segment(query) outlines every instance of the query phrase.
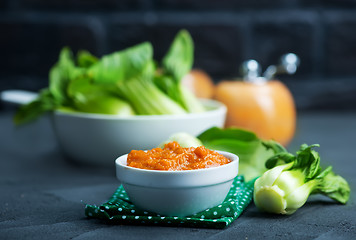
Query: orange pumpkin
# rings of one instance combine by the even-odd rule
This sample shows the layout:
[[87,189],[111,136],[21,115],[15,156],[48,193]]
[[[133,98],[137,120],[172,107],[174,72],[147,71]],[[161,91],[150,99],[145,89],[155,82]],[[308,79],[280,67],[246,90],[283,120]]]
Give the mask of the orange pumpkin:
[[262,78],[262,82],[240,81],[223,81],[216,85],[215,99],[222,102],[227,106],[228,110],[226,123],[226,127],[234,126],[246,129],[255,132],[261,139],[272,139],[280,143],[285,146],[291,141],[295,133],[296,123],[296,109],[293,97],[288,88],[281,82],[277,80],[272,80],[268,81]]
[[214,94],[214,90],[215,86],[213,81],[209,75],[205,72],[201,70],[197,69],[192,69],[182,80],[182,84],[192,91],[196,97],[201,98],[212,98]]

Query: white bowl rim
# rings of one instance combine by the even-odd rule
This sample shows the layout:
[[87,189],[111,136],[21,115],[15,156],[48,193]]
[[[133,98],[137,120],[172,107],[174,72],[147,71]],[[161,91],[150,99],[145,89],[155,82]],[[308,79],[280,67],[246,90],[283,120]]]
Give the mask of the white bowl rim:
[[215,170],[225,168],[229,168],[231,164],[232,165],[236,164],[236,162],[239,162],[239,157],[236,155],[232,153],[223,151],[213,150],[216,152],[223,155],[231,160],[229,163],[215,167],[197,169],[189,170],[179,170],[175,171],[167,170],[154,170],[137,168],[125,165],[121,163],[121,159],[125,158],[126,159],[128,155],[129,154],[125,154],[118,157],[115,161],[116,166],[122,167],[125,168],[133,170],[131,171],[136,171],[140,173],[145,173],[173,175],[188,174],[192,174],[200,172],[214,171]]
[[227,107],[222,103],[216,100],[210,99],[199,99],[203,104],[209,107],[211,107],[214,109],[210,109],[204,112],[198,113],[175,114],[169,115],[142,115],[124,116],[105,114],[86,113],[80,112],[67,112],[59,109],[54,111],[54,115],[59,116],[74,117],[78,118],[97,119],[120,120],[140,121],[145,120],[169,120],[173,119],[177,120],[182,119],[193,119],[199,117],[206,117],[210,115],[215,115],[216,113],[223,112],[223,113],[227,111]]
[[142,186],[150,188],[169,188],[173,189],[178,188],[185,188],[204,187],[223,183],[224,182],[230,181],[237,176],[239,159],[237,155],[228,152],[216,151],[232,160],[230,163],[215,167],[192,170],[169,171],[165,170],[152,170],[142,169],[126,166],[126,160],[127,154],[123,155],[116,159],[116,178],[124,185],[131,185]]

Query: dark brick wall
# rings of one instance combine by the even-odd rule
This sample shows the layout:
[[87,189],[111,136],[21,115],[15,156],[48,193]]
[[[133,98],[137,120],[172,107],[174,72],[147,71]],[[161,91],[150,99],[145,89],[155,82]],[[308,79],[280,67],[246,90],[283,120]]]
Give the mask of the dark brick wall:
[[238,67],[242,61],[251,58],[258,60],[265,69],[268,65],[276,63],[281,55],[287,52],[295,52],[301,59],[301,64],[296,75],[279,77],[289,86],[296,99],[299,110],[331,109],[356,110],[356,0],[222,0],[218,1],[208,0],[155,0],[71,0],[0,0],[0,90],[15,88],[34,90],[47,86],[48,69],[56,62],[60,49],[64,46],[70,46],[73,50],[86,49],[99,56],[144,41],[151,41],[155,48],[155,58],[160,59],[164,54],[177,31],[184,27],[192,34],[196,46],[195,53],[195,67],[204,69],[218,82],[223,79],[239,76]]

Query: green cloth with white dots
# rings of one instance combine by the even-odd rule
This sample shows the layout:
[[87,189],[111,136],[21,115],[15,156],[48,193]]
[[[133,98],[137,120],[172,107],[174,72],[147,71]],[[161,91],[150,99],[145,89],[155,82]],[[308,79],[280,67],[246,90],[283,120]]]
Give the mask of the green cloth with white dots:
[[136,208],[129,199],[124,189],[121,185],[107,202],[99,206],[87,204],[85,208],[85,215],[90,218],[104,219],[112,223],[121,224],[144,225],[175,226],[206,228],[224,228],[228,226],[241,215],[244,209],[248,206],[252,199],[253,193],[254,179],[245,183],[243,176],[239,175],[234,180],[226,199],[219,205],[205,210],[196,214],[186,217],[173,217],[163,216]]

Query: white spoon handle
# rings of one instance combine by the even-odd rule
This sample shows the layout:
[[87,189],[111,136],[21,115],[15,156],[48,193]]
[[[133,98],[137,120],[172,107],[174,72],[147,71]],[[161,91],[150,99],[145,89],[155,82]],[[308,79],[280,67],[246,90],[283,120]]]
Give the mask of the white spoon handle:
[[0,93],[0,97],[1,101],[8,103],[22,105],[26,104],[34,100],[38,97],[38,93],[22,90],[5,90]]

